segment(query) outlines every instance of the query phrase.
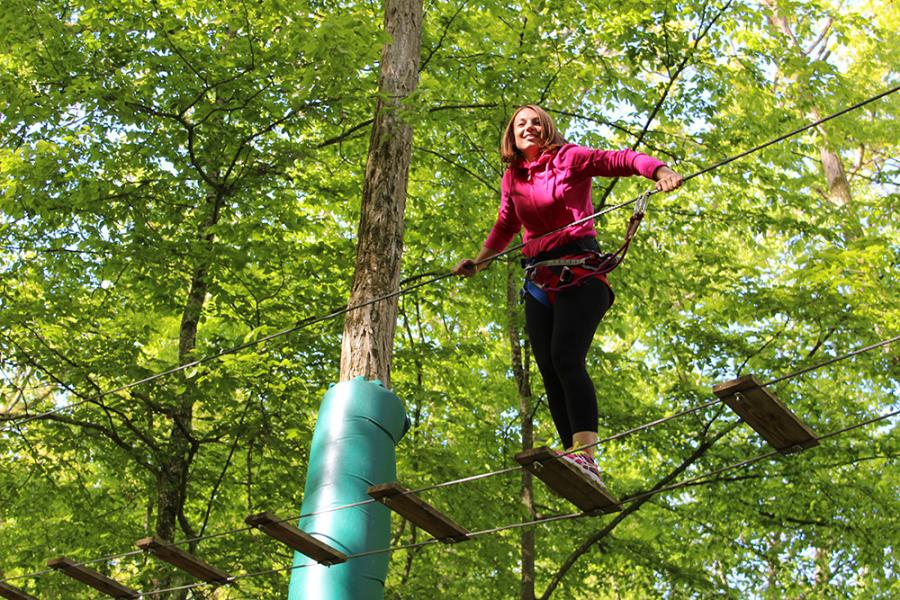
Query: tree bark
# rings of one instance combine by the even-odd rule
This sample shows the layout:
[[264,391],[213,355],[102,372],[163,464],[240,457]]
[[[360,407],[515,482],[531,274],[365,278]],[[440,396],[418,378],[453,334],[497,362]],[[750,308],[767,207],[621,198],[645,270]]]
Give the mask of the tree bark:
[[[841,157],[831,146],[829,142],[827,132],[823,126],[820,125],[816,128],[822,138],[819,147],[820,158],[827,185],[827,191],[823,194],[828,201],[839,207],[846,205],[852,201],[849,183]],[[766,0],[766,4],[772,11],[769,21],[772,26],[789,40],[791,45],[804,56],[808,56],[808,51],[804,50],[793,31],[787,18],[778,12],[778,8],[774,0]],[[804,94],[810,102],[812,107],[810,111],[813,121],[821,119],[819,109],[811,102],[812,94],[804,85]]]
[[[534,443],[533,424],[533,411],[534,399],[530,383],[529,366],[528,342],[521,334],[523,329],[520,316],[519,301],[520,275],[513,262],[507,262],[507,331],[511,352],[511,364],[518,390],[522,450],[532,449]],[[535,600],[535,528],[526,526],[520,532],[521,566],[520,600]],[[536,517],[533,490],[533,475],[527,470],[523,469],[520,487],[520,500],[525,510],[526,521],[534,521]]]
[[[385,27],[392,39],[383,49],[379,89],[365,175],[354,277],[349,302],[349,306],[357,306],[396,291],[399,285],[408,173],[412,146],[412,126],[404,120],[402,102],[417,87],[421,40],[422,0],[385,0]],[[345,381],[357,376],[380,380],[389,387],[391,359],[398,304],[395,297],[347,312],[342,345],[340,380]]]
[[[196,451],[195,441],[193,437],[193,407],[195,400],[194,386],[182,371],[178,376],[185,387],[175,398],[169,417],[171,421],[168,441],[162,454],[160,468],[157,475],[157,510],[155,534],[164,540],[175,541],[178,525],[190,537],[193,533],[184,514],[187,486],[191,464]],[[188,295],[184,306],[179,334],[179,364],[185,364],[192,360],[197,341],[197,330],[203,310],[208,289],[208,258],[201,258],[192,274]],[[215,236],[209,232],[210,227],[218,223],[224,202],[224,196],[218,192],[209,192],[207,196],[207,216],[198,228],[198,237],[211,252]],[[169,587],[180,576],[172,575],[164,578],[159,582],[160,587]],[[172,599],[186,597],[186,591],[173,593]]]
[[[838,154],[828,146],[824,134],[820,127],[820,131],[823,135],[823,142],[820,146],[820,156],[828,188],[827,195],[827,199],[838,207],[843,206],[849,203],[852,199],[849,184],[842,160]],[[815,113],[815,119],[821,118]]]

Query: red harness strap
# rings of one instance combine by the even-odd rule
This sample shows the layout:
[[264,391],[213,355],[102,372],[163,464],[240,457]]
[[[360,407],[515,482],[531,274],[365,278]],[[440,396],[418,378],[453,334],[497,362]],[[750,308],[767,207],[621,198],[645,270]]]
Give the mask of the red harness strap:
[[540,289],[547,297],[548,301],[552,304],[555,300],[556,293],[565,289],[579,285],[585,280],[593,277],[599,279],[608,285],[606,274],[615,267],[615,257],[611,255],[605,255],[597,253],[582,253],[562,256],[558,259],[543,261],[527,266],[525,271],[526,285],[531,284]]
[[644,212],[650,193],[646,193],[639,197],[633,214],[630,219],[623,244],[613,254],[602,254],[598,252],[586,252],[567,255],[558,258],[526,264],[525,271],[526,282],[524,292],[533,293],[529,286],[534,286],[545,296],[550,305],[554,302],[556,293],[567,288],[576,286],[588,278],[597,278],[609,285],[606,275],[621,264],[644,216]]

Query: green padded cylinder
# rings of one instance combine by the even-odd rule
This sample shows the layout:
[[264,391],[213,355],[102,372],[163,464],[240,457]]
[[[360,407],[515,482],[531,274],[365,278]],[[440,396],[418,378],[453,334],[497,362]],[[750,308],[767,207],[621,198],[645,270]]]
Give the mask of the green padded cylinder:
[[[368,500],[367,489],[372,485],[396,481],[396,463],[395,446],[408,429],[409,423],[402,401],[379,382],[358,378],[332,386],[323,398],[313,436],[301,514],[310,516],[300,518],[299,528],[348,555],[387,548],[390,542],[390,511],[380,503],[374,502],[351,508],[316,514],[336,507]],[[377,600],[382,598],[390,554],[386,553],[363,557],[332,566],[315,565],[313,560],[295,552],[291,577],[288,600]]]

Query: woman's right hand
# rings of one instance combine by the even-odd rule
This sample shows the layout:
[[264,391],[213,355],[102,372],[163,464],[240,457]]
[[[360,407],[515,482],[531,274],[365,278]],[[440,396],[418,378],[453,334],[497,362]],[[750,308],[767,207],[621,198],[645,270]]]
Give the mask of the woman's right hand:
[[453,267],[451,271],[454,275],[464,277],[470,277],[476,273],[478,269],[473,259],[463,259],[454,267]]

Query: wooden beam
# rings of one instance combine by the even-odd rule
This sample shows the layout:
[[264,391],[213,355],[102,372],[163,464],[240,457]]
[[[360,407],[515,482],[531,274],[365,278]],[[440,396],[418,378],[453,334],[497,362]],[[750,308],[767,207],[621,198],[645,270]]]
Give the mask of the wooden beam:
[[59,570],[66,575],[83,583],[109,596],[119,599],[136,599],[140,597],[139,593],[98,572],[65,557],[59,557],[47,561],[49,567]]
[[449,518],[399,484],[395,482],[371,486],[368,490],[369,496],[380,502],[442,542],[451,543],[467,540],[469,532]]
[[301,553],[324,565],[333,565],[347,561],[347,556],[343,553],[292,525],[280,519],[272,513],[264,512],[247,516],[245,522]]
[[206,563],[174,545],[156,536],[139,539],[135,544],[141,549],[152,553],[161,560],[169,563],[199,579],[212,583],[217,583],[221,584],[230,583],[233,579],[230,575],[223,571]]
[[577,467],[566,460],[562,459],[546,446],[521,451],[514,459],[540,479],[555,492],[585,512],[610,513],[621,511],[623,507],[613,495],[601,484],[590,478]]
[[37,600],[36,598],[26,593],[19,589],[2,582],[0,582],[0,597],[10,600]]
[[818,438],[810,428],[806,425],[773,394],[767,389],[752,375],[747,375],[737,379],[715,385],[713,389],[714,394],[720,398],[762,437],[782,454],[799,451],[819,444]]

